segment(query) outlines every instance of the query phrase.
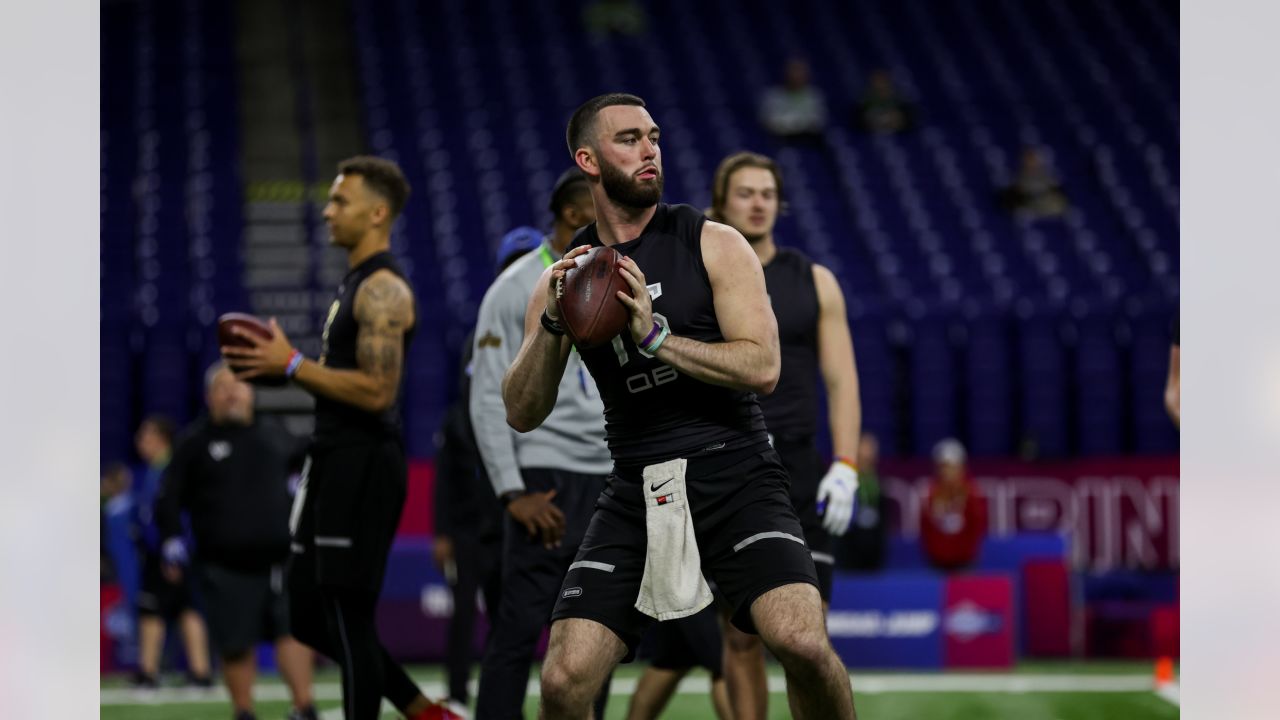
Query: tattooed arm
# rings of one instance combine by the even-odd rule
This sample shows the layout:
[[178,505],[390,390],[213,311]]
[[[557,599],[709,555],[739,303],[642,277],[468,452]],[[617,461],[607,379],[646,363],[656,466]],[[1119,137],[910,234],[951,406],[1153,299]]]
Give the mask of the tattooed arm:
[[[353,310],[357,325],[357,369],[333,369],[311,359],[303,359],[292,379],[311,394],[345,403],[369,412],[381,412],[394,403],[402,371],[404,334],[414,323],[413,293],[403,280],[388,270],[379,270],[363,282],[356,294]],[[266,339],[239,329],[234,330],[248,346],[224,346],[221,351],[225,359],[236,368],[236,377],[241,380],[283,375],[294,350],[283,330],[273,318],[270,322],[274,337]]]
[[309,359],[303,361],[294,378],[295,382],[311,393],[349,404],[370,412],[379,412],[389,407],[395,400],[402,372],[404,334],[414,322],[413,294],[404,280],[389,271],[380,269],[363,282],[356,294],[353,311],[359,327],[357,338],[357,370],[342,370],[325,367]]

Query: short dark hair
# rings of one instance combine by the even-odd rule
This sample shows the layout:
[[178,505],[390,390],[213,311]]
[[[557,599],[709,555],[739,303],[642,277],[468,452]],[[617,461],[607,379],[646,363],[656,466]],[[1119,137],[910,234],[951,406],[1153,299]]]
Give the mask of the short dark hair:
[[722,210],[727,199],[729,182],[733,174],[739,170],[748,167],[768,170],[774,177],[781,207],[783,195],[783,182],[780,170],[776,162],[768,156],[748,151],[740,151],[724,158],[719,165],[714,176],[712,191],[712,206],[706,216],[715,221],[720,221]]
[[169,417],[158,414],[147,415],[143,420],[142,424],[150,424],[154,430],[160,434],[165,440],[167,444],[172,445],[176,432],[176,425]]
[[607,107],[621,105],[645,107],[645,101],[636,95],[624,93],[608,93],[590,99],[577,108],[569,121],[566,132],[566,141],[572,157],[578,148],[588,144],[588,139],[594,129],[597,116],[600,110]]
[[360,175],[370,189],[388,201],[392,219],[398,217],[402,211],[411,192],[411,188],[399,166],[393,161],[371,155],[360,155],[341,161],[338,165],[338,172],[342,175]]

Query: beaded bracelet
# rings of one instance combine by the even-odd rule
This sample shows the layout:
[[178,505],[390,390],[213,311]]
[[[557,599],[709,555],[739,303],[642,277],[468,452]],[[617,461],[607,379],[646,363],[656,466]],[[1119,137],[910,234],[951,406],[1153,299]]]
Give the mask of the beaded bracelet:
[[288,360],[285,371],[285,376],[291,378],[295,376],[305,357],[299,350],[293,349]]

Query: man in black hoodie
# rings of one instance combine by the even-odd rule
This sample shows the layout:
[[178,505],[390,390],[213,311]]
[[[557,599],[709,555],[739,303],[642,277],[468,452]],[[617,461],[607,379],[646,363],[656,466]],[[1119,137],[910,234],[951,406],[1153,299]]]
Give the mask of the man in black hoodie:
[[[166,576],[175,581],[188,566],[195,574],[205,600],[211,637],[222,662],[223,674],[238,720],[253,719],[252,688],[256,667],[256,644],[261,640],[274,642],[278,664],[294,700],[290,720],[316,718],[311,696],[312,651],[288,635],[287,604],[282,585],[282,567],[289,554],[290,475],[305,450],[304,443],[273,421],[255,418],[253,389],[219,362],[206,373],[206,397],[209,413],[185,431],[165,472],[157,504]],[[182,511],[188,512],[195,546],[189,552],[184,539]]]

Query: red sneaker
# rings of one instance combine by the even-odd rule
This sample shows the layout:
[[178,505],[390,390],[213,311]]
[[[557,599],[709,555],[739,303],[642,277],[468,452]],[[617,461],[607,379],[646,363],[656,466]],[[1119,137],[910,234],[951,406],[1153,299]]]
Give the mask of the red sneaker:
[[433,702],[430,706],[417,714],[407,718],[407,720],[466,720],[465,716],[456,712],[443,703]]

